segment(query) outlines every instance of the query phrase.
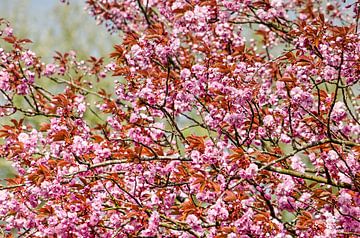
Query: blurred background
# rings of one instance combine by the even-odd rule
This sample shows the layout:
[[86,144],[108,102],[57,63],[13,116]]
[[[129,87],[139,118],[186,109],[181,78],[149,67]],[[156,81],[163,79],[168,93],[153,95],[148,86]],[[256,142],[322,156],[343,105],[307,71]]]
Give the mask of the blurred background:
[[113,45],[117,40],[117,36],[109,34],[103,25],[97,25],[94,19],[86,12],[84,0],[71,0],[69,5],[61,3],[60,0],[0,0],[0,18],[4,18],[10,21],[14,29],[14,34],[20,37],[28,38],[33,41],[32,50],[38,55],[42,56],[44,61],[49,61],[53,55],[54,51],[66,52],[75,49],[79,57],[87,57],[90,55],[97,57],[107,55],[111,50]]
[[[96,25],[96,21],[90,16],[84,8],[85,7],[84,0],[71,0],[69,5],[61,3],[60,0],[0,0],[0,18],[4,18],[10,22],[16,36],[22,38],[28,38],[34,42],[28,46],[37,56],[41,56],[43,62],[47,63],[51,62],[55,51],[64,52],[68,52],[75,49],[79,60],[86,59],[90,56],[100,57],[101,56],[107,56],[112,50],[112,46],[120,41],[117,35],[112,35],[107,31],[103,25]],[[10,177],[16,173],[8,161],[0,158],[0,180]],[[111,92],[113,89],[113,80],[110,79],[100,83],[100,86]],[[10,118],[0,117],[0,127],[9,123]],[[40,118],[36,121],[32,121],[32,123],[40,122]],[[90,118],[90,121],[95,121],[96,118]],[[13,118],[20,119],[15,114]],[[47,84],[50,82],[43,82]],[[51,85],[46,86],[51,87]]]

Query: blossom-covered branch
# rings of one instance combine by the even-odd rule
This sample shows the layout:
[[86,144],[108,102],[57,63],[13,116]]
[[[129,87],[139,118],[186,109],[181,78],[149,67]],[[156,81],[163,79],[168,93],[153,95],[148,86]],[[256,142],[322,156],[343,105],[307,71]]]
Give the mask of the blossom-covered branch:
[[[0,115],[9,121],[0,129],[0,156],[10,161],[17,172],[16,176],[5,180],[0,188],[0,228],[9,236],[14,233],[36,237],[275,237],[354,237],[360,233],[360,185],[359,90],[360,68],[359,2],[346,3],[323,1],[272,0],[268,1],[222,0],[86,0],[87,10],[99,24],[104,24],[112,34],[119,34],[119,42],[109,56],[81,61],[74,52],[64,53],[56,52],[52,63],[44,63],[30,48],[30,40],[16,37],[9,23],[1,19],[1,45],[5,45],[0,51]],[[99,88],[103,81],[114,82],[113,90]]]

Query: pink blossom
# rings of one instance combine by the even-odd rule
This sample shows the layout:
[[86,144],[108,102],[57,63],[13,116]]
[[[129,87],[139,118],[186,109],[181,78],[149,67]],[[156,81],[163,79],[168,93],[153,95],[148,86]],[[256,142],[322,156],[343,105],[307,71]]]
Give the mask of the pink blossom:
[[45,70],[44,75],[46,76],[50,76],[54,74],[56,69],[56,65],[52,64],[47,64]]
[[12,36],[13,34],[13,28],[9,27],[6,27],[3,31],[3,32],[5,35],[6,36]]
[[225,207],[223,202],[219,201],[217,201],[216,204],[211,207],[208,212],[207,217],[210,222],[214,222],[218,220],[225,220],[229,215],[229,213]]
[[325,238],[359,233],[360,202],[358,188],[360,128],[358,120],[360,37],[355,31],[358,4],[342,4],[313,1],[310,5],[302,1],[271,0],[263,2],[244,0],[193,1],[181,0],[163,1],[103,0],[86,2],[86,9],[98,24],[103,24],[118,40],[109,56],[79,60],[74,51],[56,53],[53,61],[46,63],[31,50],[32,45],[13,33],[10,23],[4,19],[0,20],[1,45],[7,46],[0,49],[0,114],[4,119],[0,129],[0,156],[16,170],[16,175],[0,182],[0,229],[8,236],[13,233],[39,237],[210,237],[265,237],[288,238],[293,236]]
[[273,126],[275,122],[273,116],[271,115],[266,115],[263,120],[265,126],[269,126],[267,127]]
[[7,72],[3,71],[0,71],[0,89],[5,90],[10,90],[10,76]]
[[304,171],[305,173],[305,164],[304,164],[299,156],[296,155],[291,158],[291,167],[295,170],[303,173]]
[[201,222],[198,218],[198,217],[192,214],[191,214],[187,216],[186,221],[189,226],[193,229],[198,232],[201,232],[202,231]]
[[333,110],[331,116],[332,120],[338,122],[342,120],[346,117],[347,113],[346,114],[345,104],[342,102],[336,102],[333,108]]
[[29,93],[29,86],[27,85],[28,84],[24,82],[20,84],[16,87],[17,94],[21,95],[25,95]]
[[88,148],[88,142],[81,137],[79,136],[75,136],[73,142],[72,149],[77,156],[81,156]]

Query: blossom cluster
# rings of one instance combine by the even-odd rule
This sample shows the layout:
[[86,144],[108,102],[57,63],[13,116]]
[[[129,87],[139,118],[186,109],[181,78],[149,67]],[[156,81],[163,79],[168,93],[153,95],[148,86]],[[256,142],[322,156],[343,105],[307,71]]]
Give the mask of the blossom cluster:
[[[14,121],[0,129],[0,136],[4,139],[0,147],[0,156],[11,161],[18,175],[6,180],[6,185],[0,186],[0,227],[6,235],[15,232],[21,236],[44,237],[231,237],[324,237],[354,237],[360,234],[360,122],[359,91],[360,65],[359,2],[345,6],[336,3],[284,0],[257,1],[239,0],[100,0],[87,0],[87,11],[100,23],[104,23],[112,34],[120,33],[122,39],[109,56],[111,62],[91,57],[86,61],[78,60],[75,52],[56,53],[52,63],[45,64],[28,47],[29,40],[16,38],[7,22],[1,22],[2,41],[10,46],[0,50],[0,91],[4,98],[0,107],[3,118],[19,114],[23,119]],[[96,86],[99,80],[115,80],[114,96]],[[46,87],[46,82],[57,83],[57,88]],[[21,98],[25,103],[20,105],[15,98]],[[36,117],[42,123],[33,123]]]

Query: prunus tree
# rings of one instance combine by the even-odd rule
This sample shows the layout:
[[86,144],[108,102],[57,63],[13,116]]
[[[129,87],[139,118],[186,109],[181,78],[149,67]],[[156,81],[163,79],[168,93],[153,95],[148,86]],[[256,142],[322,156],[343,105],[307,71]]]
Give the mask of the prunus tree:
[[[8,118],[19,115],[23,118],[1,128],[0,135],[3,139],[0,149],[0,155],[13,163],[18,174],[0,188],[0,226],[6,236],[35,237],[308,237],[356,237],[360,235],[360,156],[359,89],[360,67],[359,2],[283,0],[87,0],[87,10],[99,24],[105,24],[111,34],[119,34],[119,42],[109,56],[113,63],[104,64],[104,58],[89,57],[88,61],[78,61],[75,52],[56,53],[53,63],[46,64],[28,48],[29,40],[16,38],[7,20],[1,20],[2,44],[11,45],[11,50],[0,50],[0,91],[2,95],[1,115]],[[97,86],[100,81],[108,80],[115,76],[115,95]],[[46,89],[46,81],[58,84],[61,90]],[[100,122],[92,123],[87,114],[94,114]],[[40,126],[32,125],[32,117],[44,122]],[[18,97],[25,103],[18,104]]]

